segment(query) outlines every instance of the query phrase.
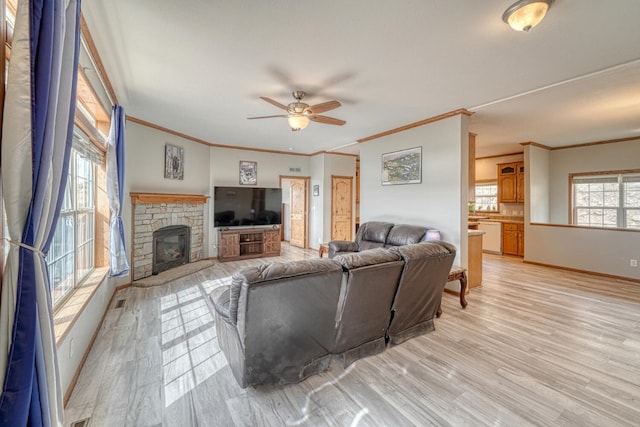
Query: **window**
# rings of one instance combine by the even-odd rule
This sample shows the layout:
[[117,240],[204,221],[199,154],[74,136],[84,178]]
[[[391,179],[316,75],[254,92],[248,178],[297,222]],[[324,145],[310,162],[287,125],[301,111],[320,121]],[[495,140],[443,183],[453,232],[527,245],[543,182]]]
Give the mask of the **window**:
[[94,196],[95,191],[94,164],[74,149],[71,154],[68,180],[63,203],[51,247],[47,256],[49,271],[52,300],[55,306],[91,273],[94,267],[94,252],[95,209]]
[[489,183],[480,183],[476,184],[475,189],[475,211],[498,211],[498,186],[496,182],[491,182]]
[[631,172],[596,175],[571,175],[572,189],[572,216],[574,224],[584,226],[640,229],[640,170]]

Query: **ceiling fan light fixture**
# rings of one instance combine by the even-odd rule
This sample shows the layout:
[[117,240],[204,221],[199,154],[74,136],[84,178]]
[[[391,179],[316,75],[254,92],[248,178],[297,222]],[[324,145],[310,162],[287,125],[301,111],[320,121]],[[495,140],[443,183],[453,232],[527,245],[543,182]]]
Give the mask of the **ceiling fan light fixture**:
[[309,118],[303,115],[290,115],[288,118],[288,122],[291,129],[295,131],[303,129],[307,127],[309,123]]
[[504,13],[502,18],[504,22],[510,25],[515,31],[524,31],[526,32],[533,28],[541,22],[548,10],[554,2],[554,0],[519,0],[508,8]]

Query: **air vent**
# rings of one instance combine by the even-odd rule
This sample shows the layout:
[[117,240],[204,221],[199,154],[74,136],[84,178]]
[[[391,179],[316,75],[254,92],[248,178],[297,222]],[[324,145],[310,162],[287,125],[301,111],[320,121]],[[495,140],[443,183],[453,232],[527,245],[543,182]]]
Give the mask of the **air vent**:
[[115,307],[116,309],[120,308],[123,308],[125,304],[126,299],[121,299],[117,301]]
[[[88,427],[90,418],[85,418],[85,419],[73,422],[74,423],[71,423],[70,427]],[[122,301],[124,301],[123,299]]]
[[301,170],[301,168],[299,167],[295,168],[297,167],[290,167],[289,170],[289,172],[300,172]]

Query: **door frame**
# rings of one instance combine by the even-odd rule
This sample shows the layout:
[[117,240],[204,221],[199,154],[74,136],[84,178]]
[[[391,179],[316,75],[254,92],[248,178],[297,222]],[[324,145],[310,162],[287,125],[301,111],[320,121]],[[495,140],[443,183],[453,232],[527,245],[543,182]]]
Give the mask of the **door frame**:
[[[307,191],[305,197],[305,210],[304,208],[306,219],[305,223],[304,238],[304,248],[309,250],[309,240],[310,214],[309,210],[310,206],[310,190],[311,176],[302,176],[280,175],[279,178],[279,188],[283,188],[282,187],[283,180],[288,179],[301,179],[306,181],[306,185]],[[282,230],[281,233],[282,238],[284,238],[284,230]],[[281,217],[284,218],[284,212],[281,212]],[[290,224],[290,218],[289,221]]]

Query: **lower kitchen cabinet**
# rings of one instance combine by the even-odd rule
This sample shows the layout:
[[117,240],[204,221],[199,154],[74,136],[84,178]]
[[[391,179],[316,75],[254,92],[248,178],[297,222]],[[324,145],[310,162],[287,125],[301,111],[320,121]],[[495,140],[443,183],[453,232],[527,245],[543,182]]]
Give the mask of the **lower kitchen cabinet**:
[[524,256],[524,224],[510,223],[503,223],[502,236],[502,250],[503,254],[520,256]]

